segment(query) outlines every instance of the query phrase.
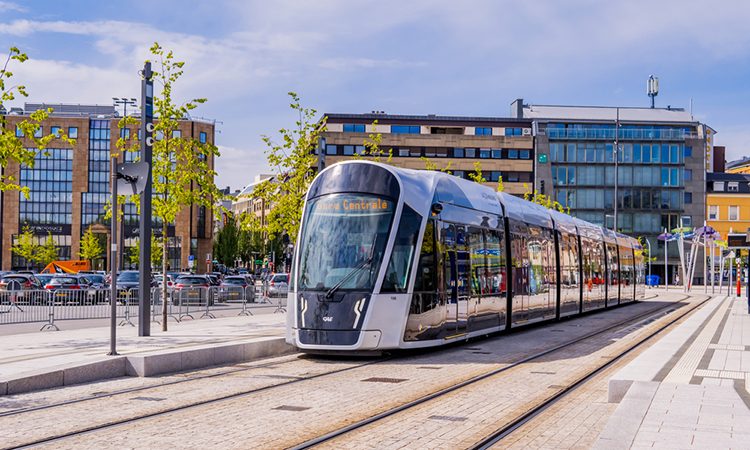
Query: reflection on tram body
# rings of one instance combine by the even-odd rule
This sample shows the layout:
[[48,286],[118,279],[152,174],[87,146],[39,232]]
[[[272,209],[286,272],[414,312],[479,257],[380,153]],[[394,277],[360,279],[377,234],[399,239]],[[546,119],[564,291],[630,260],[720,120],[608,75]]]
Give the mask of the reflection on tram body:
[[370,162],[348,162],[326,169],[314,181],[307,198],[295,260],[294,283],[290,290],[287,341],[305,351],[344,350],[366,350],[433,346],[539,321],[550,320],[643,298],[643,258],[633,251],[639,247],[634,240],[571,217],[442,173],[398,169]]

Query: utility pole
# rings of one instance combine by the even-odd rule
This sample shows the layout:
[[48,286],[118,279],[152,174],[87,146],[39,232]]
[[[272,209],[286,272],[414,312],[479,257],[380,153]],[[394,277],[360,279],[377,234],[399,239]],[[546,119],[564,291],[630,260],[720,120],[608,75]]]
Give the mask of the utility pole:
[[614,162],[615,166],[614,187],[614,231],[617,232],[618,224],[617,220],[618,206],[618,169],[619,147],[619,107],[617,107],[616,112],[615,130],[614,143]]
[[[150,336],[151,308],[151,236],[152,214],[152,150],[153,140],[152,136],[153,128],[153,85],[151,63],[146,61],[142,72],[141,93],[141,122],[140,126],[141,136],[141,161],[149,165],[146,186],[140,198],[139,238],[140,240],[139,269],[139,336]],[[161,301],[166,302],[166,297]]]

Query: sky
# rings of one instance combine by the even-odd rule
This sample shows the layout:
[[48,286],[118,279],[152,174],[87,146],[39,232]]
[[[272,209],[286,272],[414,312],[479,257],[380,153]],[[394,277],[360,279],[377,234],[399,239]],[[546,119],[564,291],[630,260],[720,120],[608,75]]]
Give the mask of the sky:
[[295,125],[287,92],[299,93],[303,105],[322,112],[360,113],[378,110],[393,114],[510,116],[510,104],[516,97],[533,104],[649,106],[645,82],[652,73],[661,80],[656,106],[693,108],[694,117],[717,130],[715,145],[726,145],[728,161],[750,154],[750,66],[750,1],[633,0],[616,2],[593,0],[450,0],[335,0],[89,1],[0,1],[0,48],[16,46],[29,55],[29,61],[11,67],[16,82],[27,86],[30,102],[112,104],[112,97],[140,97],[139,72],[153,41],[173,50],[178,60],[185,61],[184,74],[175,87],[174,97],[181,102],[200,97],[208,98],[192,115],[217,121],[216,142],[222,155],[217,159],[217,186],[238,189],[252,181],[256,174],[268,172],[262,135],[277,139],[279,129]]

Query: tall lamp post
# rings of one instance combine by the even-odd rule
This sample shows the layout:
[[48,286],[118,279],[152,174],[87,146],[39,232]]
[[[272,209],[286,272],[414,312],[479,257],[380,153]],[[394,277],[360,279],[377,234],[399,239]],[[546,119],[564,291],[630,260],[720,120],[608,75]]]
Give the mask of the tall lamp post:
[[[124,252],[125,244],[125,204],[121,204],[120,206],[122,217],[123,217],[119,235],[120,259],[120,263],[119,267],[124,270],[125,266],[125,250]],[[134,106],[138,103],[135,98],[121,98],[113,97],[113,104],[116,108],[121,105],[123,106],[123,117],[127,117],[128,106]],[[120,132],[120,137],[125,138],[123,131]]]

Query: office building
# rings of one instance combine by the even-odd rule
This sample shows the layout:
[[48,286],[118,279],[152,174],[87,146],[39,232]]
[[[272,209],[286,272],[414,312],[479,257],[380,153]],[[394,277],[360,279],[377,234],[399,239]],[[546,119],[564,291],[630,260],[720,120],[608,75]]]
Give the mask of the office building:
[[[664,276],[663,243],[655,238],[663,231],[685,226],[689,227],[702,226],[705,219],[706,172],[713,161],[712,139],[715,131],[694,119],[690,113],[682,109],[668,108],[606,107],[529,105],[518,99],[511,107],[518,117],[533,121],[536,150],[539,162],[536,169],[536,189],[550,195],[570,210],[571,214],[584,220],[613,228],[616,205],[617,229],[623,233],[647,238],[657,260],[653,262],[653,273]],[[679,258],[677,246],[670,246],[668,257],[670,283],[677,269]],[[696,272],[696,281],[701,282],[702,269],[701,265]]]
[[[0,264],[3,270],[23,268],[28,264],[21,258],[12,254],[11,247],[25,224],[43,241],[49,231],[58,246],[59,259],[78,259],[81,236],[89,227],[105,241],[107,250],[111,242],[109,220],[105,219],[105,206],[110,199],[110,152],[114,149],[120,132],[118,125],[121,116],[114,106],[49,104],[26,104],[24,109],[13,108],[6,117],[8,129],[16,129],[15,124],[27,118],[29,113],[44,108],[53,108],[54,112],[42,125],[41,134],[45,135],[60,130],[76,140],[74,147],[58,140],[52,141],[46,152],[38,154],[33,167],[19,167],[16,163],[8,166],[5,173],[15,177],[21,185],[30,187],[30,199],[14,191],[2,192],[2,218]],[[191,206],[180,212],[174,224],[169,224],[167,244],[171,269],[187,268],[190,254],[200,262],[210,253],[213,227],[212,212],[203,207]],[[214,142],[214,124],[206,120],[180,120],[175,136],[193,137],[203,142]],[[124,242],[126,254],[135,245],[138,234],[138,217],[135,204],[124,205]],[[106,249],[101,259],[94,261],[95,268],[108,268],[108,253]],[[128,153],[120,156],[120,162],[132,162],[138,154]],[[140,131],[133,127],[122,131],[125,138]],[[124,268],[131,268],[130,258],[124,257]],[[156,235],[161,234],[161,225],[153,227]],[[27,145],[32,145],[30,140],[26,140]]]
[[370,140],[370,135],[380,134],[381,140],[379,147],[384,152],[383,161],[391,154],[390,165],[414,169],[426,169],[425,157],[439,169],[449,170],[455,176],[466,178],[474,171],[478,162],[488,186],[495,187],[502,176],[505,192],[521,195],[533,188],[534,170],[534,148],[530,120],[492,117],[462,117],[427,115],[395,115],[378,112],[365,114],[327,114],[327,132],[323,133],[324,147],[319,155],[325,167],[352,158],[357,154],[365,153],[365,141]]

